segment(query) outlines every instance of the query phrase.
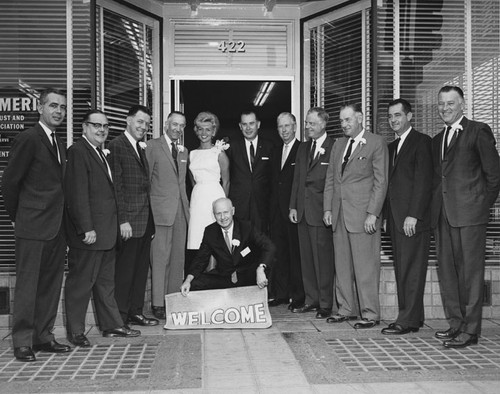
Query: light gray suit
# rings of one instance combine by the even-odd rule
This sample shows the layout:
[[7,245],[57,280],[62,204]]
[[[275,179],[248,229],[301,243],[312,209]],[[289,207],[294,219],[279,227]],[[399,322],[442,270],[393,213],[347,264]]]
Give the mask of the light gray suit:
[[[343,175],[341,169],[348,137],[337,140],[331,153],[326,178],[324,194],[324,211],[331,211],[336,273],[336,294],[339,307],[339,314],[349,316],[360,315],[363,319],[380,320],[379,289],[380,263],[380,248],[381,236],[380,232],[381,214],[387,189],[387,181],[389,160],[387,144],[382,137],[365,131],[363,137],[367,142],[357,146],[350,156]],[[364,224],[368,213],[377,216],[377,231],[371,235],[365,232]]]
[[187,169],[188,153],[187,148],[177,154],[178,170],[175,164],[170,147],[164,135],[162,137],[148,141],[145,151],[149,166],[149,178],[151,186],[151,191],[150,195],[152,212],[155,223],[155,237],[152,242],[151,247],[152,273],[152,302],[154,306],[163,306],[165,294],[178,292],[182,283],[185,256],[186,236],[187,224],[189,220],[189,206],[186,191],[185,180]]

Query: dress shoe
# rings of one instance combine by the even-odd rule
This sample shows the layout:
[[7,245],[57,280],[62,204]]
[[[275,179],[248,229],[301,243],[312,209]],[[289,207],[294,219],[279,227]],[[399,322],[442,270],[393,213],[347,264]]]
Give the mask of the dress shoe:
[[141,333],[139,330],[135,330],[124,327],[121,327],[117,328],[103,331],[103,336],[106,337],[137,337],[141,335]]
[[379,324],[381,322],[369,319],[362,319],[354,324],[354,328],[357,329],[366,329],[371,328]]
[[276,298],[274,299],[273,299],[268,302],[268,306],[271,307],[280,306],[278,305],[288,304],[289,300],[286,299]]
[[33,350],[36,351],[41,351],[55,353],[63,353],[71,351],[71,347],[67,345],[59,344],[57,341],[53,340],[52,341],[41,344],[33,345]]
[[81,347],[89,347],[91,346],[90,342],[86,336],[82,333],[78,334],[75,334],[71,336],[68,336],[68,339],[73,345]]
[[305,305],[304,304],[303,302],[293,301],[288,305],[288,308],[291,312],[293,309],[297,309],[300,308]]
[[159,324],[159,320],[152,318],[147,318],[142,314],[138,314],[134,315],[129,315],[127,320],[127,324],[137,325],[146,326],[154,326]]
[[332,312],[331,313],[331,309],[329,310],[330,309],[319,308],[316,315],[316,319],[325,319],[331,316]]
[[412,332],[418,332],[420,328],[410,327],[405,327],[397,323],[391,323],[388,327],[381,329],[381,333],[385,335],[403,335]]
[[447,348],[464,348],[478,343],[478,336],[475,334],[459,333],[458,335],[451,339],[444,342],[443,345]]
[[435,338],[442,340],[450,340],[456,337],[460,332],[461,331],[457,328],[449,328],[448,330],[444,331],[437,331],[435,334]]
[[320,308],[316,305],[313,305],[305,304],[301,306],[293,309],[292,310],[293,313],[302,313],[314,311],[316,311]]
[[338,314],[335,315],[327,318],[326,322],[329,323],[338,323],[350,320],[355,320],[359,317],[355,316],[349,316]]
[[32,350],[29,346],[23,346],[19,347],[15,347],[14,350],[14,354],[15,358],[19,361],[26,362],[32,362],[36,361],[36,358]]
[[162,307],[152,306],[152,312],[154,316],[158,319],[164,319],[166,318],[166,314],[165,307]]

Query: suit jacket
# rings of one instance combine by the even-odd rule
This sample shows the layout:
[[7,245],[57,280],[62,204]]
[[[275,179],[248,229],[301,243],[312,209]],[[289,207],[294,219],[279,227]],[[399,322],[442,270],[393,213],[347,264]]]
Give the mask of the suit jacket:
[[412,128],[406,138],[394,162],[393,158],[395,153],[396,145],[395,141],[389,144],[389,181],[385,209],[392,214],[397,228],[389,230],[404,233],[403,226],[405,218],[409,216],[417,219],[416,232],[430,229],[430,207],[432,192],[432,185],[430,181],[433,172],[431,148],[431,138],[427,135],[420,133]]
[[[66,226],[69,246],[80,249],[97,250],[108,250],[113,248],[117,240],[118,230],[117,208],[114,189],[106,166],[90,143],[82,137],[69,149],[67,167],[64,182],[64,186],[66,198]],[[95,230],[97,235],[95,244],[87,245],[82,242],[87,231]]]
[[295,168],[289,207],[297,210],[297,218],[299,223],[304,216],[308,225],[315,226],[324,226],[323,219],[323,195],[328,164],[328,159],[334,143],[334,139],[328,136],[321,146],[325,152],[316,156],[309,167],[309,156],[312,144],[312,140],[301,143],[297,151]]
[[37,240],[49,240],[54,238],[61,229],[64,207],[63,178],[66,165],[66,149],[57,136],[56,138],[61,161],[60,165],[51,143],[41,125],[37,123],[34,127],[20,133],[15,138],[9,156],[8,164],[4,171],[2,179],[2,191],[6,210],[10,218],[15,224],[15,235],[21,238]]
[[281,167],[281,159],[283,148],[283,144],[280,146],[275,148],[272,154],[272,187],[270,211],[272,216],[280,214],[287,222],[289,219],[290,197],[292,186],[295,166],[296,164],[296,156],[300,142],[296,139],[290,149],[290,151],[282,169]]
[[255,154],[254,168],[251,172],[246,149],[245,140],[242,138],[231,141],[230,148],[226,151],[230,160],[230,184],[229,197],[232,201],[238,217],[250,218],[250,208],[252,199],[256,204],[258,210],[263,218],[268,218],[271,181],[271,161],[273,145],[270,141],[266,140],[259,136],[258,139],[258,145]]
[[211,274],[230,277],[233,272],[242,273],[251,270],[255,271],[260,264],[265,264],[269,269],[273,261],[275,252],[275,247],[271,240],[253,226],[250,221],[239,220],[234,217],[233,240],[239,240],[241,243],[230,252],[226,245],[221,227],[215,222],[205,228],[203,239],[198,252],[191,265],[189,273],[195,277],[199,276],[207,267],[211,256],[215,257],[217,264],[214,270],[210,271]]
[[470,120],[463,116],[461,123],[463,130],[458,133],[458,137],[453,139],[443,159],[441,153],[444,130],[434,137],[432,141],[432,151],[434,166],[432,212],[432,226],[436,227],[443,204],[444,205],[450,225],[454,227],[469,226],[488,223],[489,209],[495,201],[498,195],[500,187],[500,171],[499,156],[495,146],[495,139],[491,130],[487,124]]
[[[148,220],[150,206],[149,199],[148,164],[145,158],[141,161],[127,137],[123,133],[113,139],[109,144],[110,155],[106,156],[111,168],[118,206],[118,217],[119,225],[128,222],[132,228],[132,233],[134,238],[139,238],[143,236],[145,232]],[[144,156],[144,152],[140,149],[140,154]]]
[[[383,207],[387,189],[387,185],[389,158],[387,145],[383,137],[365,131],[363,136],[367,144],[359,144],[350,156],[342,176],[341,171],[344,151],[349,138],[342,138],[337,140],[331,153],[326,178],[324,193],[324,211],[332,210],[332,228],[335,232],[339,215],[343,215],[347,230],[354,233],[364,233],[364,223],[368,213],[379,217]],[[380,227],[381,220],[377,223]]]
[[173,226],[179,205],[181,204],[186,220],[189,221],[189,205],[186,192],[186,178],[188,159],[188,152],[186,148],[181,152],[179,152],[177,157],[178,169],[176,168],[169,144],[163,135],[161,137],[148,141],[146,149],[146,155],[149,165],[149,172],[148,176],[151,187],[151,207],[156,225],[167,226]]

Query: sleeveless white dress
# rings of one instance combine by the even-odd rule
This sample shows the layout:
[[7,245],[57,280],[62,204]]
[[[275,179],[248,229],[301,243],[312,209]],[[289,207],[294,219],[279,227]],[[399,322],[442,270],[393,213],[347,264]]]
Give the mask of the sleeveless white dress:
[[221,149],[215,146],[209,149],[197,149],[190,152],[190,161],[189,168],[195,180],[195,184],[191,194],[190,209],[190,217],[188,229],[187,249],[199,249],[202,240],[205,227],[214,222],[215,218],[213,214],[212,205],[213,201],[222,197],[226,197],[223,189],[220,183],[221,177],[221,172],[218,160]]

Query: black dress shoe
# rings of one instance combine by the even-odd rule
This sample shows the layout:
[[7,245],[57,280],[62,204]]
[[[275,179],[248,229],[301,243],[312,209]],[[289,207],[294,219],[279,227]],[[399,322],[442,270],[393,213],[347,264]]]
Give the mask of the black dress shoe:
[[289,300],[286,299],[276,298],[274,299],[273,299],[268,302],[268,306],[271,307],[280,306],[278,305],[288,304]]
[[124,327],[121,327],[117,328],[103,331],[103,336],[106,337],[137,337],[141,335],[141,333],[139,330],[135,330]]
[[316,315],[316,319],[325,319],[331,316],[332,313],[330,308],[330,310],[322,308],[319,308]]
[[292,312],[295,313],[302,313],[314,311],[316,311],[320,308],[316,305],[313,305],[305,304],[300,307],[299,307],[292,309]]
[[303,302],[293,301],[288,305],[288,309],[292,311],[293,309],[297,309],[302,307],[304,304]]
[[159,324],[159,320],[152,318],[147,318],[142,314],[137,314],[135,315],[129,315],[127,320],[127,324],[146,326],[154,326]]
[[449,328],[448,330],[444,331],[437,331],[435,334],[435,338],[442,340],[450,340],[456,337],[460,332],[461,331],[457,328]]
[[73,345],[81,347],[89,347],[91,346],[90,342],[86,336],[82,333],[78,334],[77,334],[70,336],[68,336],[68,339]]
[[71,351],[71,347],[67,345],[59,344],[57,341],[53,340],[52,341],[41,344],[33,345],[33,350],[36,351],[41,351],[55,353],[63,353]]
[[354,324],[354,328],[357,329],[366,329],[371,328],[379,324],[381,322],[369,319],[362,319]]
[[410,327],[405,327],[397,323],[391,323],[388,327],[381,329],[381,333],[385,335],[402,335],[407,334],[411,332],[418,332],[420,328]]
[[15,347],[14,350],[14,354],[15,358],[19,361],[26,362],[32,362],[36,361],[36,358],[32,350],[29,346],[23,346],[19,347]]
[[165,307],[162,307],[152,306],[152,312],[154,316],[158,319],[164,319],[166,318],[166,314]]
[[477,334],[476,334],[459,333],[458,335],[451,339],[444,342],[443,345],[447,348],[464,348],[478,343],[478,338]]
[[338,314],[335,315],[327,318],[326,322],[329,323],[338,323],[350,320],[355,320],[359,317],[355,316],[349,316]]

